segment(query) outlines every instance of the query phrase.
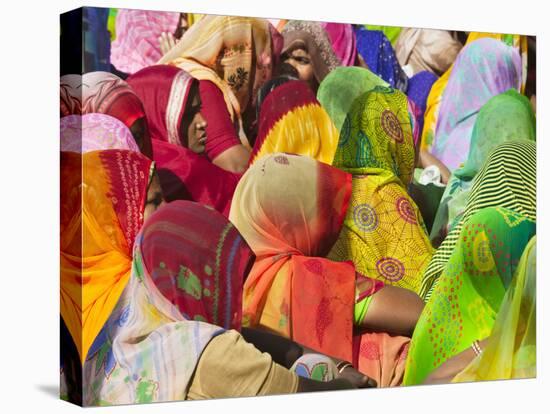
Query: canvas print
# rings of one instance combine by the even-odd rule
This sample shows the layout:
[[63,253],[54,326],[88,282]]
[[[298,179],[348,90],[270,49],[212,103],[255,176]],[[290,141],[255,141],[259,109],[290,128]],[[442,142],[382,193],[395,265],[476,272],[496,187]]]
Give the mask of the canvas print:
[[534,36],[170,12],[85,7],[61,14],[60,139],[61,211],[60,279],[61,399],[84,406],[115,405],[352,389],[373,393],[375,388],[536,377],[536,40]]

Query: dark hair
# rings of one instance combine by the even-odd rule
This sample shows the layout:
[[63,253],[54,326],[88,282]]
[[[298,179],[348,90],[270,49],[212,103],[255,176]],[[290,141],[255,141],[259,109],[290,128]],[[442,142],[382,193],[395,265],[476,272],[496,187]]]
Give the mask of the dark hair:
[[[299,80],[298,76],[294,76],[290,74],[280,74],[276,77],[275,77],[268,81],[258,90],[256,100],[256,119],[259,119],[262,104],[265,100],[269,93],[278,87],[289,81],[294,80]],[[295,68],[290,65],[286,64],[292,68],[295,72]]]

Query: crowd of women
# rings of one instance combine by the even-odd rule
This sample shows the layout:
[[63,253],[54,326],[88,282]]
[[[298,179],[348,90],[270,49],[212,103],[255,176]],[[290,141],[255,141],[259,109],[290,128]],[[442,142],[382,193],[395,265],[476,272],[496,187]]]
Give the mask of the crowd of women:
[[60,100],[61,164],[61,397],[85,406],[291,393],[309,391],[532,377],[536,375],[535,295],[536,227],[535,40],[524,36],[297,21],[129,10],[85,8],[62,16]]

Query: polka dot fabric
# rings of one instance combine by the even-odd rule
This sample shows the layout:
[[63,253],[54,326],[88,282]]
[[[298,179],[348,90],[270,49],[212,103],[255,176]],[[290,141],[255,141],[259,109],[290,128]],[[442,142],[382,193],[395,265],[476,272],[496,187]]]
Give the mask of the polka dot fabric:
[[404,384],[409,385],[421,384],[433,370],[450,358],[468,348],[474,340],[482,340],[490,335],[500,306],[525,247],[535,232],[535,222],[511,210],[498,207],[484,208],[472,216],[463,226],[457,245],[446,266],[417,324],[411,343],[405,374]]

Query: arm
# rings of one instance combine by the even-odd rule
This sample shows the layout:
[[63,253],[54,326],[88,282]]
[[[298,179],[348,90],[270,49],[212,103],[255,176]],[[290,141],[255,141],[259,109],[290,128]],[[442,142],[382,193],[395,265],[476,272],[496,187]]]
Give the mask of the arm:
[[[476,356],[475,352],[470,346],[469,348],[449,359],[442,364],[430,374],[424,382],[424,384],[441,384],[450,383],[455,376],[465,369]],[[481,349],[485,347],[488,339],[479,342]]]
[[[289,339],[264,331],[248,328],[242,328],[241,334],[246,341],[254,345],[259,351],[269,353],[274,361],[288,369],[290,369],[293,365],[302,355],[310,353],[319,353],[315,351],[302,346]],[[365,388],[372,387],[376,387],[376,381],[361,373],[351,366],[347,366],[340,374],[339,378],[325,383],[300,377],[300,381],[298,390],[303,392],[336,389]],[[336,365],[342,361],[336,358],[330,357]],[[319,384],[332,384],[330,385],[317,385]]]
[[361,327],[367,328],[376,331],[380,331],[411,337],[424,306],[424,303],[419,296],[415,293],[406,289],[389,285],[386,285],[379,291],[374,294],[368,308],[367,312],[361,323]]
[[429,152],[425,150],[421,149],[420,151],[419,160],[420,165],[423,169],[431,165],[436,165],[439,169],[441,173],[441,179],[443,184],[447,184],[451,174],[450,170],[439,160]]
[[222,92],[214,83],[202,79],[199,83],[199,88],[201,100],[201,114],[206,121],[206,153],[212,163],[225,170],[235,173],[241,173],[246,170],[250,156],[250,151],[242,145],[230,117]]
[[286,338],[264,331],[248,328],[241,328],[241,334],[246,341],[254,345],[259,351],[269,353],[275,362],[289,369],[290,369],[297,359],[305,353],[302,347],[296,343]]
[[224,151],[219,155],[212,160],[212,163],[223,169],[237,174],[244,173],[247,168],[250,157],[250,151],[243,146],[242,144],[238,144]]

